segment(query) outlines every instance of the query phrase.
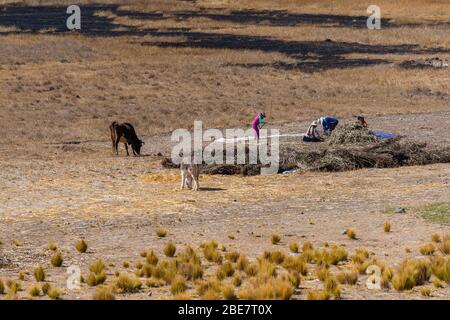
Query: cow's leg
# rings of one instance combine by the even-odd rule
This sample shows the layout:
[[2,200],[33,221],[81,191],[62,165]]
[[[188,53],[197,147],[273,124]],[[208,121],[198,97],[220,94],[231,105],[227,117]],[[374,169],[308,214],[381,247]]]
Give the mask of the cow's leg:
[[117,137],[115,143],[115,147],[116,155],[119,155],[118,149],[120,137]]
[[138,154],[134,151],[136,150],[134,148],[132,144],[132,151],[134,156],[135,156]]
[[128,147],[127,143],[124,143],[127,155],[128,157],[129,155]]

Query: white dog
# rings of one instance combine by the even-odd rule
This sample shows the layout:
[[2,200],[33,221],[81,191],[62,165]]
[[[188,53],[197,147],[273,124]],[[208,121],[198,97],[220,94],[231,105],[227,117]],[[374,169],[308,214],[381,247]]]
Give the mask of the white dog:
[[184,189],[185,186],[190,189],[197,191],[200,189],[199,182],[200,166],[197,164],[182,164],[180,165],[181,177],[181,189]]

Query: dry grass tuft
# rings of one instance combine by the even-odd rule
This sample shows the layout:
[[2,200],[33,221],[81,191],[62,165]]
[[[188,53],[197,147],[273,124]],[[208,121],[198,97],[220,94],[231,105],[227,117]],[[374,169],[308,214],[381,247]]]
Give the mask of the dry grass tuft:
[[383,228],[385,229],[383,230],[387,233],[390,232],[391,228],[391,223],[389,221],[385,221],[384,224]]
[[450,255],[450,235],[445,235],[443,239],[441,244],[440,244],[438,248],[441,253],[445,255]]
[[215,241],[211,241],[206,243],[202,244],[203,252],[205,259],[210,262],[214,262],[218,264],[221,264],[223,260],[222,254],[218,251],[218,245]]
[[299,252],[299,248],[297,243],[290,243],[289,246],[290,251],[293,253],[297,253]]
[[116,279],[115,284],[114,284],[118,291],[122,293],[133,293],[139,291],[142,285],[142,283],[139,279],[132,275],[126,274],[122,274]]
[[347,271],[342,271],[337,273],[336,276],[337,281],[341,284],[355,285],[357,283],[358,279],[358,274],[357,270],[353,270],[355,269]]
[[444,258],[446,257],[437,256],[439,257],[434,257],[431,261],[431,269],[433,274],[439,279],[448,283],[450,283],[450,257]]
[[430,265],[427,261],[423,260],[411,260],[405,259],[398,267],[392,279],[392,284],[394,288],[398,291],[409,290],[416,286],[421,285],[425,282],[428,281],[431,275],[431,270]]
[[115,300],[115,295],[114,288],[110,286],[101,286],[97,287],[94,294],[93,295],[92,299],[95,300]]
[[51,287],[52,286],[48,283],[44,283],[41,287],[41,289],[44,295],[47,295]]
[[291,257],[293,256],[288,256],[284,261],[282,265],[286,270],[290,271],[294,271],[302,275],[306,275],[308,271],[308,266],[306,260],[301,256]]
[[317,291],[309,290],[307,294],[307,300],[329,300],[331,297],[328,291]]
[[94,263],[90,265],[89,270],[94,273],[97,274],[99,274],[105,271],[106,271],[107,268],[102,259],[99,259],[94,262]]
[[5,292],[5,287],[4,283],[2,279],[0,279],[0,295],[4,294]]
[[129,268],[130,265],[128,261],[123,261],[122,266],[125,268]]
[[243,271],[248,267],[249,263],[249,262],[246,256],[241,254],[236,263],[236,266],[238,270]]
[[52,257],[51,260],[51,264],[55,267],[61,267],[63,262],[62,254],[60,252],[56,252]]
[[166,237],[167,233],[167,231],[166,230],[162,228],[159,228],[155,230],[157,236],[161,238],[162,238]]
[[151,264],[152,265],[157,265],[158,261],[158,258],[156,254],[153,250],[150,250],[150,251],[146,253],[146,259],[147,263]]
[[431,296],[431,289],[429,288],[424,287],[420,289],[420,292],[422,296],[427,297]]
[[442,282],[437,278],[436,278],[432,280],[432,284],[437,288],[443,288],[444,286]]
[[48,248],[49,250],[56,251],[58,247],[57,246],[56,244],[52,242],[53,243],[50,243],[48,244]]
[[164,248],[163,250],[164,254],[168,257],[174,257],[174,256],[176,252],[176,247],[174,243],[170,241]]
[[38,266],[40,267],[35,268],[33,272],[34,278],[35,276],[36,281],[41,282],[45,281],[46,275],[44,269],[43,270],[42,266]]
[[237,274],[235,274],[235,276],[233,278],[232,283],[235,287],[239,287],[241,286],[243,281],[242,280],[241,276]]
[[312,251],[314,248],[311,242],[307,241],[303,243],[302,248],[302,252],[308,251]]
[[348,237],[349,238],[353,240],[357,239],[356,238],[356,230],[355,232],[354,228],[348,228],[346,231],[346,233]]
[[271,243],[275,245],[279,243],[281,240],[281,236],[277,234],[273,234],[271,237]]
[[315,271],[318,279],[323,282],[331,276],[331,272],[330,272],[329,268],[322,266],[318,266]]
[[107,272],[103,271],[99,273],[90,272],[90,273],[86,281],[87,284],[92,287],[95,286],[102,284],[106,281],[106,273]]
[[441,242],[441,238],[440,238],[439,234],[435,233],[433,233],[431,237],[431,241],[435,243],[439,243]]
[[175,295],[186,291],[187,287],[186,280],[183,276],[179,275],[175,276],[171,284],[171,288],[170,289],[172,294]]
[[419,248],[419,252],[423,255],[433,255],[435,252],[435,248],[433,244],[434,243],[428,243],[421,245]]
[[75,244],[75,246],[78,252],[83,253],[87,252],[88,246],[84,239],[80,240]]
[[229,300],[235,300],[237,297],[233,285],[227,284],[222,287],[222,294],[224,298],[224,299]]
[[35,285],[30,288],[29,293],[31,297],[35,297],[40,296],[41,292],[41,290],[39,286],[37,285]]
[[232,252],[227,252],[225,255],[225,259],[231,262],[236,263],[238,260],[240,256],[240,253],[235,251],[230,251]]
[[265,279],[265,281],[258,277],[259,278],[251,278],[248,283],[239,290],[238,295],[239,299],[250,300],[289,300],[294,292],[294,287],[290,281],[272,277]]
[[51,299],[55,300],[59,299],[61,295],[61,291],[59,289],[55,288],[50,288],[48,292],[47,291],[47,296]]

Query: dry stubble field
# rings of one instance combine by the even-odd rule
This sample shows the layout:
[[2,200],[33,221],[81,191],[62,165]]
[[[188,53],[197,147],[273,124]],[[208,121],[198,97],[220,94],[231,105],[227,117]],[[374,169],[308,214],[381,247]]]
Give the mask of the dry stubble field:
[[[238,250],[253,262],[266,251],[289,252],[289,244],[310,242],[317,248],[336,245],[348,251],[348,259],[330,267],[333,276],[359,265],[351,257],[359,247],[367,250],[372,258],[385,261],[396,275],[403,258],[428,260],[417,249],[431,240],[431,234],[448,235],[449,164],[336,173],[301,172],[267,177],[201,176],[202,192],[178,191],[178,172],[161,168],[158,152],[170,153],[170,131],[179,128],[191,128],[194,120],[203,120],[205,127],[247,127],[251,116],[258,110],[267,111],[271,127],[286,132],[305,131],[310,119],[327,113],[348,121],[353,114],[365,114],[372,128],[403,134],[412,139],[439,145],[449,145],[449,70],[403,69],[398,64],[405,60],[434,57],[450,59],[450,5],[444,1],[378,1],[383,13],[383,30],[371,31],[365,28],[367,4],[363,1],[263,1],[86,1],[82,2],[82,29],[80,33],[65,31],[65,1],[22,1],[21,6],[9,1],[0,1],[0,135],[1,187],[0,196],[0,279],[20,281],[22,289],[0,297],[28,299],[35,282],[33,270],[41,264],[52,287],[59,288],[62,298],[90,299],[99,287],[83,283],[80,290],[66,289],[67,266],[78,265],[87,280],[90,265],[101,257],[107,266],[105,288],[112,288],[117,281],[115,272],[134,275],[136,262],[146,263],[140,252],[151,249],[164,261],[163,248],[172,240],[181,260],[184,245],[189,244],[203,257],[200,244],[214,239],[227,249],[221,255]],[[279,290],[277,297],[303,299],[324,288],[318,279],[317,256],[294,291],[283,276],[287,263],[277,267],[277,283],[253,293],[246,289],[253,282],[250,270],[235,271],[244,281],[241,287],[232,284],[237,297],[267,297],[259,293]],[[342,299],[450,298],[448,283],[439,288],[427,281],[411,290],[396,290],[392,284],[382,290],[367,290],[366,275],[362,272],[356,285],[340,284]],[[111,156],[108,126],[112,120],[132,122],[146,143],[143,157]],[[155,272],[147,279],[141,270],[142,288],[129,294],[116,289],[116,298],[141,299],[172,298],[173,277],[168,275],[161,285]],[[177,298],[224,298],[233,277],[221,279],[205,292],[199,289],[199,281],[187,281],[187,290]],[[217,262],[202,260],[205,279],[216,279]],[[54,252],[46,247],[55,242],[64,260],[61,268],[49,264]],[[424,219],[421,212],[434,213],[439,203],[443,219]],[[84,238],[88,244],[87,253],[78,253],[74,244]],[[348,228],[356,229],[355,241],[341,233]],[[160,239],[154,231],[162,227],[169,233]],[[278,245],[270,243],[273,233],[282,236]],[[392,224],[390,232],[382,230],[385,220]],[[406,207],[406,213],[392,213],[396,207]],[[431,289],[431,297],[425,297],[426,288]],[[288,268],[291,275],[299,270]]]

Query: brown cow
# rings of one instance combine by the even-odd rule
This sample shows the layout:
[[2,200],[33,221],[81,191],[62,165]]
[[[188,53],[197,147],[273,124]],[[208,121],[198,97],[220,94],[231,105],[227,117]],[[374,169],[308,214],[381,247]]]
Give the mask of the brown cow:
[[111,138],[112,142],[113,151],[118,155],[118,146],[119,142],[124,143],[126,150],[128,156],[129,156],[128,145],[131,145],[132,149],[134,155],[140,155],[141,146],[145,143],[139,139],[136,134],[134,127],[129,123],[119,123],[115,121],[110,125]]

